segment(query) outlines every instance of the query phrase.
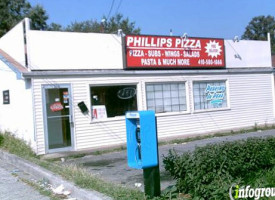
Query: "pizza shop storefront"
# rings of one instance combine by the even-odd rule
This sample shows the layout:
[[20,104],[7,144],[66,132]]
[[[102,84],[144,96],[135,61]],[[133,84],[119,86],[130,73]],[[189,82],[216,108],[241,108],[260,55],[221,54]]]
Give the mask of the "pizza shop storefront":
[[[125,36],[126,51],[122,53],[125,57],[123,68],[112,70],[90,70],[78,73],[77,77],[69,71],[65,73],[47,75],[58,87],[48,86],[42,75],[34,78],[34,85],[38,84],[44,95],[44,121],[50,129],[45,129],[46,139],[46,152],[53,152],[61,150],[82,150],[94,148],[101,148],[125,144],[125,122],[124,115],[126,111],[141,110],[155,110],[158,122],[158,135],[160,140],[238,129],[269,123],[274,123],[273,106],[273,78],[271,65],[262,66],[259,61],[250,66],[234,66],[234,62],[239,60],[245,63],[248,55],[238,50],[238,56],[225,54],[232,52],[227,49],[234,45],[240,45],[233,42],[220,39],[204,39],[198,38],[188,39],[185,43],[181,37],[132,36]],[[64,110],[52,112],[46,109],[56,100],[65,104]],[[45,116],[45,113],[56,115],[59,111],[65,113],[60,115],[61,122],[49,116]],[[59,140],[63,145],[66,138],[68,148],[60,148],[55,143]],[[71,107],[66,106],[67,96],[71,98]],[[57,139],[56,135],[63,135],[63,138]],[[241,45],[251,45],[248,41]],[[252,42],[256,47],[258,42]],[[80,105],[85,105],[82,111]],[[72,110],[70,115],[68,108]],[[64,132],[68,136],[64,138]],[[36,92],[41,94],[41,90]],[[59,99],[55,99],[59,95]]]
[[158,124],[158,136],[160,140],[226,131],[261,125],[274,123],[274,79],[271,64],[270,41],[235,41],[212,38],[194,38],[163,36],[135,35],[119,36],[115,34],[77,33],[37,31],[27,30],[27,37],[28,61],[29,66],[28,71],[22,74],[24,80],[30,83],[32,103],[33,131],[30,130],[33,146],[37,154],[44,154],[62,151],[80,151],[90,149],[98,149],[125,144],[126,140],[125,119],[125,111],[144,110],[155,110]]

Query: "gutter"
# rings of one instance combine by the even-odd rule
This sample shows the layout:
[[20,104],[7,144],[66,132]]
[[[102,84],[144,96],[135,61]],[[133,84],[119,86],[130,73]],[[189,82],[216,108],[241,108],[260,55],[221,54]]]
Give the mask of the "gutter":
[[207,75],[230,74],[264,74],[275,73],[275,69],[271,67],[260,67],[258,68],[229,68],[225,69],[205,70],[206,69],[198,70],[200,69],[194,70],[120,70],[122,69],[116,70],[52,70],[48,71],[44,70],[40,70],[27,72],[23,72],[22,75],[25,78],[33,78],[37,77],[37,78],[41,77],[42,78],[47,77],[45,78],[54,77],[52,78],[59,77],[109,77],[130,76],[155,76],[159,75],[163,76],[176,75]]

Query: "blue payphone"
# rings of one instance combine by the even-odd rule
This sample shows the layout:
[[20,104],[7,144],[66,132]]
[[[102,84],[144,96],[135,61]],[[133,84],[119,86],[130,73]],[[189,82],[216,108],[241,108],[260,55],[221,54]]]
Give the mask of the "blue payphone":
[[133,168],[140,169],[144,169],[156,166],[158,166],[158,154],[157,133],[156,126],[155,111],[134,111],[132,112],[126,112],[126,121],[127,143],[127,147],[128,165]]

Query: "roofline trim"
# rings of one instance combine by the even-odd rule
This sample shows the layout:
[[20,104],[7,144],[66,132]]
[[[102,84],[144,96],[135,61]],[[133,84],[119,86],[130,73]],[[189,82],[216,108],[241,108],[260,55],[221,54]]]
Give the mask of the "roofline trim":
[[38,77],[77,77],[81,76],[85,77],[90,76],[99,76],[103,77],[118,76],[124,75],[129,76],[135,76],[139,75],[143,76],[158,75],[193,75],[204,74],[202,75],[210,74],[214,75],[219,74],[241,74],[245,73],[249,74],[270,73],[275,73],[275,69],[271,67],[263,67],[259,68],[233,68],[210,70],[64,70],[56,71],[58,70],[44,71],[39,70],[23,73],[23,77],[27,78]]
[[29,72],[28,71],[24,66],[19,63],[8,54],[4,51],[1,48],[0,50],[0,60],[4,62],[12,71],[16,73],[17,80],[18,79],[23,79],[23,73]]

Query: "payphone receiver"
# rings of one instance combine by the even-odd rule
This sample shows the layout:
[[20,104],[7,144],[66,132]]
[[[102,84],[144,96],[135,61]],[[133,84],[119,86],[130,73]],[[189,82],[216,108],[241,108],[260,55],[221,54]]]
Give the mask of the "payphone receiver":
[[140,125],[137,124],[136,131],[135,132],[136,136],[137,148],[138,159],[136,160],[141,161],[141,142],[140,129]]
[[140,132],[140,127],[141,126],[137,125],[136,132],[136,139],[137,143],[141,143]]

